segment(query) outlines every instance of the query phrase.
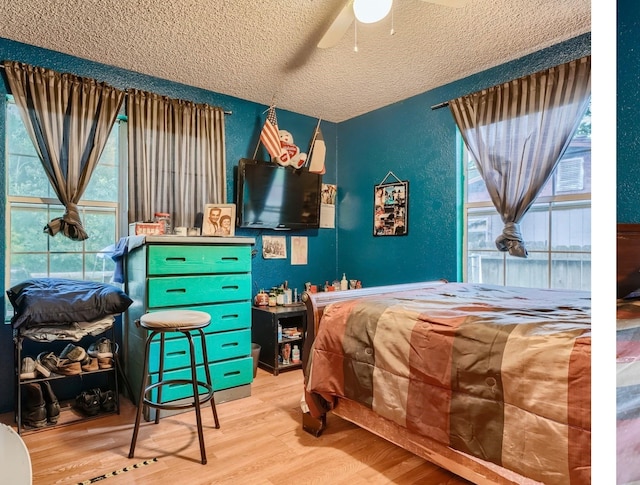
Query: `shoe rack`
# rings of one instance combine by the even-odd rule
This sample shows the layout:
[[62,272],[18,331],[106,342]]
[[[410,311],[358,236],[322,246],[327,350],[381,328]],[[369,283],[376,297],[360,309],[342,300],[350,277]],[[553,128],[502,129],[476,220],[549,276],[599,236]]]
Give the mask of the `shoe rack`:
[[[26,434],[71,424],[81,421],[95,419],[108,414],[120,413],[118,378],[118,347],[115,341],[115,326],[99,335],[83,337],[78,343],[69,340],[41,341],[22,335],[18,329],[13,329],[15,377],[16,388],[15,413],[18,434]],[[111,366],[101,365],[96,369],[89,369],[65,375],[51,372],[48,378],[36,372],[36,378],[21,378],[22,359],[27,356],[24,347],[25,340],[29,340],[29,350],[28,355],[36,361],[39,354],[70,343],[88,350],[90,344],[105,336],[110,339],[112,353]],[[47,422],[43,422],[43,414],[40,409],[36,414],[29,416],[28,412],[33,412],[27,404],[28,399],[44,401]],[[97,389],[103,391],[96,393],[98,409],[88,396]],[[31,426],[25,422],[25,417],[35,417],[26,421],[38,424]],[[104,399],[108,395],[108,401],[101,406],[100,399]],[[77,398],[66,394],[77,394]],[[64,399],[57,399],[61,395]],[[58,406],[54,406],[56,399]],[[59,406],[59,413],[55,415]]]

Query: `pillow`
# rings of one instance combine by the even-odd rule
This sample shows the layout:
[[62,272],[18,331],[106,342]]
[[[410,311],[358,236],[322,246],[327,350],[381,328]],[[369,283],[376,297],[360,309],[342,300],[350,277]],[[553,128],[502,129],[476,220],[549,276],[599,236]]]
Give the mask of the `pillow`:
[[23,281],[6,291],[15,313],[11,321],[13,328],[48,323],[90,322],[107,316],[124,312],[134,302],[123,291],[112,285],[88,281],[53,278],[37,278]]
[[627,300],[628,299],[632,299],[639,298],[640,296],[640,288],[635,290],[623,297],[623,299]]

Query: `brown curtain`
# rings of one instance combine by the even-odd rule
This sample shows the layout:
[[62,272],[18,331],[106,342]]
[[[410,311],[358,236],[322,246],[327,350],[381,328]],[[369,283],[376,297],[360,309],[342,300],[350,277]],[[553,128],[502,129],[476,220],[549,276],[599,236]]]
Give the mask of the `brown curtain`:
[[535,200],[538,194],[552,174],[571,140],[589,103],[590,95],[590,73],[591,57],[587,56],[522,78],[450,101],[449,105],[467,147],[472,154],[492,200],[505,225],[502,233],[496,240],[497,248],[514,256],[527,257],[527,252],[520,232],[519,223]]
[[152,220],[155,212],[163,212],[171,214],[174,226],[194,227],[197,212],[204,212],[205,203],[226,203],[226,163],[224,139],[224,112],[220,108],[169,98],[155,94],[132,89],[128,91],[127,104],[129,150],[129,222]]
[[124,92],[94,80],[5,60],[4,65],[11,92],[19,109],[20,115],[39,156],[48,178],[59,200],[65,207],[65,215],[49,222],[43,230],[52,236],[60,232],[71,239],[80,241],[89,238],[81,223],[77,207],[107,141],[124,97]]

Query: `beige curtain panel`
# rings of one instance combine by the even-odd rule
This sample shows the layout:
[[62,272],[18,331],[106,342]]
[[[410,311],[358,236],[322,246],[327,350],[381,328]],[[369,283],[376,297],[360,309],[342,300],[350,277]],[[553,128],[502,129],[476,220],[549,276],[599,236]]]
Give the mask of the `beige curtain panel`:
[[27,131],[34,145],[50,182],[58,198],[65,207],[64,217],[52,219],[43,230],[52,236],[60,232],[71,239],[81,241],[89,238],[82,225],[77,205],[88,184],[109,136],[124,97],[124,92],[98,81],[5,60],[4,64],[9,86]]
[[502,233],[496,240],[497,248],[514,256],[527,257],[527,251],[519,227],[520,222],[553,172],[569,144],[587,108],[591,92],[591,57],[587,56],[522,78],[450,101],[449,106],[467,147],[474,159],[492,200],[505,225]]
[[203,212],[206,203],[226,203],[226,163],[224,137],[224,113],[221,108],[168,98],[161,95],[130,89],[127,98],[128,135],[129,143],[129,222],[152,220],[155,212],[171,213],[174,226],[194,227],[197,213]]

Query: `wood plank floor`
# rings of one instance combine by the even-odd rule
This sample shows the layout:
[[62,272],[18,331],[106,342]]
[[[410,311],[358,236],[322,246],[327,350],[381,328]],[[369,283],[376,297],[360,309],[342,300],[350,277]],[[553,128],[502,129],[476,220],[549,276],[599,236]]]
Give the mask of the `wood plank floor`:
[[[338,484],[361,485],[384,484],[433,484],[468,485],[466,481],[371,434],[333,415],[328,416],[328,428],[321,437],[316,438],[302,430],[299,402],[302,394],[302,372],[297,370],[282,373],[276,377],[258,368],[258,374],[253,383],[250,397],[217,405],[221,428],[215,430],[210,406],[203,409],[208,464],[201,465],[194,411],[163,418],[159,425],[142,421],[134,458],[129,460],[128,455],[136,409],[128,399],[121,398],[121,413],[102,417],[98,419],[23,435],[23,439],[31,455],[34,485],[95,483],[100,476],[109,475],[99,482],[106,485],[129,484],[271,484],[275,485]],[[112,473],[153,459],[157,461],[113,475]],[[14,425],[12,413],[0,417],[5,424]]]

